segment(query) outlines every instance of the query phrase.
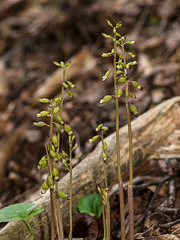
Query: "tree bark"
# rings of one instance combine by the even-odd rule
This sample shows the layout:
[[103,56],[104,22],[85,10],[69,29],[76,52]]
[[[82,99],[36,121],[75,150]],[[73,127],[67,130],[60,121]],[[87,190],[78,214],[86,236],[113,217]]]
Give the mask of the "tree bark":
[[[139,117],[132,122],[133,138],[133,157],[134,171],[136,171],[141,164],[146,160],[148,156],[152,155],[157,148],[165,143],[168,136],[176,129],[180,127],[180,97],[176,97],[162,103]],[[73,169],[73,212],[75,217],[78,208],[76,208],[78,200],[84,195],[92,192],[96,192],[97,185],[101,186],[103,183],[103,167],[101,157],[101,142],[91,154],[90,154]],[[29,220],[38,238],[44,240],[50,240],[50,216],[49,193],[41,195],[37,201],[39,205],[44,207],[45,211],[41,214],[34,217]],[[7,224],[0,232],[0,240],[24,240],[26,239],[31,240],[34,238],[30,234],[25,224],[22,222],[15,222]],[[108,146],[107,154],[108,158],[107,162],[108,166],[108,184],[111,186],[117,182],[117,166],[115,144],[115,132],[105,139]],[[120,129],[120,140],[121,158],[122,174],[124,179],[128,174],[128,139],[127,126],[125,126]],[[64,224],[68,223],[69,215],[69,210],[68,212],[69,203],[67,200],[63,200],[61,205],[62,209],[62,215]],[[68,193],[69,185],[69,174],[67,174],[59,183],[60,188]]]

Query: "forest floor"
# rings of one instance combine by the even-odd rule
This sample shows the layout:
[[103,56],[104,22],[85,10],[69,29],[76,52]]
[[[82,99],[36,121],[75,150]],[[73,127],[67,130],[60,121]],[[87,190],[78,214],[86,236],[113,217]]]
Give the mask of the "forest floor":
[[[0,160],[1,164],[0,175],[0,207],[30,199],[31,194],[41,188],[41,184],[47,175],[46,170],[38,171],[37,166],[40,159],[45,153],[45,146],[48,140],[48,132],[44,129],[36,129],[32,124],[36,119],[36,114],[42,110],[42,105],[37,102],[38,97],[60,97],[59,90],[60,83],[51,88],[45,83],[57,80],[57,68],[52,61],[66,61],[71,60],[73,66],[68,77],[76,86],[73,100],[65,98],[63,119],[70,124],[75,132],[79,143],[78,151],[83,153],[80,161],[92,151],[95,146],[87,141],[94,136],[96,126],[101,123],[109,127],[108,135],[115,131],[115,106],[111,102],[105,105],[100,105],[99,100],[105,95],[113,93],[113,80],[111,75],[103,84],[101,80],[104,73],[113,65],[109,59],[100,57],[103,52],[108,52],[112,47],[109,40],[102,37],[101,33],[110,34],[111,29],[107,26],[106,18],[114,24],[122,20],[121,34],[127,36],[127,40],[135,40],[137,44],[129,46],[127,50],[136,53],[138,64],[130,70],[129,77],[143,86],[143,91],[136,92],[137,98],[131,102],[136,104],[140,115],[165,100],[180,95],[180,4],[178,0],[150,0],[145,1],[137,0],[133,1],[117,0],[96,1],[86,1],[14,0],[1,0],[0,13],[0,94]],[[180,187],[179,168],[180,148],[173,156],[166,155],[162,158],[155,160],[151,159],[153,168],[141,174],[141,179],[135,187],[134,191],[135,213],[136,239],[180,239]],[[102,218],[95,220],[84,215],[81,219],[76,219],[74,223],[74,236],[90,239],[103,239]],[[119,220],[118,193],[111,199],[112,239],[120,239]],[[126,125],[126,118],[124,101],[123,98],[120,102],[120,126]],[[179,144],[179,130],[170,142]],[[65,175],[68,170],[61,168],[61,177]],[[62,149],[67,150],[66,138]],[[58,79],[62,79],[61,74]]]

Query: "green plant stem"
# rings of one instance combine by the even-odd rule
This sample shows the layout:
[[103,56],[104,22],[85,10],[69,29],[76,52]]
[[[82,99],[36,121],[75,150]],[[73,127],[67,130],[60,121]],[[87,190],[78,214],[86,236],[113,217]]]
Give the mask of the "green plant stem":
[[28,221],[29,220],[24,219],[24,221],[29,229],[35,240],[37,240],[37,238],[32,228],[31,227],[31,226]]
[[114,72],[114,84],[115,96],[116,114],[116,144],[117,156],[118,174],[119,193],[120,209],[121,227],[121,240],[125,240],[125,218],[124,201],[124,196],[122,178],[121,174],[120,155],[120,150],[119,131],[119,112],[118,93],[117,82],[116,65],[117,47],[116,38],[116,34],[114,34]]
[[[70,204],[69,209],[70,207],[69,211],[70,225],[70,227],[69,238],[67,239],[72,240],[72,146],[71,146],[70,147],[70,152],[69,156],[70,166]],[[71,145],[71,142],[70,144]]]
[[[51,212],[51,240],[54,240],[55,236],[55,205],[53,191],[54,190],[50,189],[50,196]],[[51,109],[50,127],[49,142],[49,150],[52,150],[52,141],[53,125],[53,116],[54,108],[52,104]],[[49,155],[49,159],[50,163],[49,170],[52,177],[52,175],[53,161],[51,157]]]
[[103,224],[104,232],[104,236],[103,240],[107,240],[107,235],[106,222],[105,209],[105,205],[103,204],[102,208],[103,206]]
[[[134,240],[134,216],[133,197],[133,167],[132,150],[133,148],[132,143],[132,133],[131,122],[129,106],[129,85],[126,79],[125,86],[125,99],[126,111],[128,126],[128,130],[129,148],[129,177],[128,194],[128,198],[129,216],[129,238],[130,240]],[[126,65],[126,58],[125,53],[124,44],[122,44],[122,50],[124,62]],[[127,71],[125,68],[125,73],[127,76]]]
[[[106,234],[107,240],[110,240],[110,230],[111,232],[110,228],[111,230],[110,223],[110,208],[109,195],[107,192],[107,203],[105,207],[106,209],[106,216],[105,220],[106,224]],[[105,188],[108,188],[107,173],[107,166],[105,161],[103,159],[104,178],[105,182]],[[104,149],[104,138],[103,129],[101,135],[102,146],[103,152],[105,152]]]

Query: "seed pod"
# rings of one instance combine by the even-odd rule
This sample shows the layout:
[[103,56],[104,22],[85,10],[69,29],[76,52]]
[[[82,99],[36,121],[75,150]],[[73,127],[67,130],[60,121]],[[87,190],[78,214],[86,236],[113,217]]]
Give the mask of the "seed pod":
[[95,136],[91,139],[89,139],[90,144],[91,143],[96,141],[99,136],[100,135],[97,135]]
[[42,111],[38,114],[36,114],[36,117],[43,117],[48,115],[50,113],[47,111]]
[[56,117],[58,121],[60,124],[64,124],[64,123],[61,116],[57,115]]
[[110,129],[108,127],[104,126],[102,126],[102,130],[104,131],[108,131]]
[[130,107],[131,112],[137,117],[138,116],[138,112],[136,106],[131,104]]
[[41,192],[42,194],[46,193],[46,192],[49,188],[48,183],[47,185],[47,181],[45,181],[42,185],[42,191]]
[[56,150],[55,151],[55,147],[52,143],[52,151],[55,152]]
[[107,156],[105,152],[103,152],[102,155],[103,161],[106,161],[107,160]]
[[47,184],[48,186],[52,186],[54,183],[52,178],[49,174],[48,176],[47,179]]
[[38,169],[45,168],[47,165],[47,161],[45,160],[40,160],[38,165]]
[[103,52],[102,57],[111,57],[113,55],[110,53],[104,53]]
[[54,101],[56,104],[59,104],[62,99],[63,98],[55,98]]
[[102,78],[102,81],[105,81],[108,77],[110,74],[110,69],[109,72],[108,70]]
[[53,150],[49,150],[51,151],[49,152],[51,157],[54,159],[55,157],[56,159],[56,154]]
[[54,178],[57,183],[59,180],[59,176],[58,176]]
[[50,126],[44,122],[33,122],[33,125],[37,127],[39,127]]
[[135,44],[137,42],[133,41],[129,41],[125,42],[125,44]]
[[120,77],[118,80],[119,83],[124,83],[126,81],[126,77]]
[[65,83],[63,81],[62,86],[67,89],[68,88],[70,87]]
[[143,90],[143,87],[138,84],[137,82],[133,81],[131,82],[134,87],[140,89],[138,90]]
[[63,62],[59,63],[56,61],[53,62],[56,66],[64,68],[62,67],[64,67],[64,62],[63,65],[61,63]]
[[107,39],[112,39],[112,37],[111,36],[104,33],[101,34]]
[[112,96],[111,95],[107,95],[102,99],[100,101],[101,105],[103,103],[109,102],[112,98]]
[[123,23],[119,22],[116,24],[116,28],[118,28],[122,26],[122,24]]
[[55,107],[57,108],[54,108],[54,112],[52,113],[57,114],[59,111],[59,107]]
[[95,131],[98,132],[101,128],[103,125],[104,124],[100,124],[96,127]]
[[136,95],[129,92],[129,96],[133,98],[136,98]]
[[69,133],[71,131],[71,127],[69,125],[65,124],[64,128],[65,132]]
[[57,194],[60,198],[67,198],[68,196],[65,192],[61,191],[58,191]]
[[113,26],[111,22],[107,19],[106,20],[108,25],[113,28]]
[[58,139],[56,135],[53,135],[52,140],[52,141],[56,148],[58,145]]
[[57,168],[54,167],[52,170],[52,175],[55,177],[59,176],[59,170],[58,172]]
[[50,103],[50,100],[47,98],[41,98],[37,100],[39,101],[37,102],[46,103]]
[[121,89],[119,90],[118,91],[118,98],[120,98],[122,96],[123,92],[123,90]]
[[72,98],[74,97],[73,93],[71,91],[67,91],[68,96]]
[[72,82],[68,81],[67,80],[68,85],[72,88],[75,88],[76,87]]
[[127,53],[130,57],[134,58],[136,55],[132,54],[134,53],[127,52]]
[[103,146],[104,150],[105,152],[107,149],[107,143],[105,141]]

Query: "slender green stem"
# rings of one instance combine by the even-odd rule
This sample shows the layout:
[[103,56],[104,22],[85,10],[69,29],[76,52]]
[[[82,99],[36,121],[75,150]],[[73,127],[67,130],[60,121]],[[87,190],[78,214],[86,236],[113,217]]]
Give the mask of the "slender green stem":
[[[133,165],[132,152],[133,148],[132,141],[132,133],[131,122],[129,106],[129,85],[126,79],[125,86],[125,99],[126,111],[128,126],[128,130],[129,148],[129,180],[128,193],[128,197],[129,215],[129,238],[130,240],[134,240],[134,217],[133,198]],[[122,44],[122,50],[124,62],[126,65],[126,58],[125,53],[124,44]],[[125,68],[125,74],[127,74],[127,70]]]
[[[105,220],[106,224],[106,234],[107,240],[110,240],[110,227],[111,229],[110,224],[110,206],[109,199],[109,195],[107,192],[107,203],[105,207],[106,211],[106,215],[104,216],[106,216]],[[105,184],[105,188],[108,188],[107,173],[107,166],[105,161],[103,159],[104,178]],[[104,136],[103,131],[102,129],[101,136],[102,146],[103,152],[105,152],[104,149]]]
[[67,239],[72,240],[72,146],[70,146],[70,151],[68,152],[70,152],[69,156],[70,164],[70,204],[69,208],[70,207],[69,211],[70,223],[70,227],[69,238]]
[[28,221],[29,220],[24,219],[24,221],[29,229],[35,240],[37,240],[37,238],[32,228],[31,227],[31,226]]
[[[54,240],[55,236],[55,207],[53,191],[54,190],[50,189],[50,196],[51,212],[51,240]],[[51,110],[50,126],[49,143],[49,150],[52,150],[52,141],[53,127],[54,107],[52,103]],[[49,170],[52,177],[53,160],[52,157],[49,156],[50,166]]]
[[125,240],[125,220],[124,203],[124,199],[123,186],[121,173],[120,156],[120,150],[119,131],[119,112],[118,93],[117,82],[116,65],[117,51],[116,34],[114,33],[114,71],[114,84],[115,96],[116,114],[116,141],[117,159],[118,171],[119,189],[119,193],[120,209],[121,227],[121,240]]
[[[60,206],[60,200],[57,194],[58,190],[58,182],[56,182],[55,185],[55,199],[56,211],[57,209],[56,214],[56,221],[58,237],[59,240],[63,240],[64,239],[64,235],[62,219],[61,211]],[[61,100],[59,109],[59,113],[60,117],[62,117],[62,113],[64,97],[64,87],[62,84],[61,91]],[[59,153],[60,149],[59,150],[60,146],[60,130],[58,130],[57,139],[58,137],[58,142],[57,153]],[[63,83],[65,80],[65,68],[63,68]],[[55,163],[55,167],[57,168],[57,163]]]
[[106,223],[105,209],[104,203],[102,207],[103,207],[103,224],[104,232],[104,236],[103,240],[107,240],[107,236]]

